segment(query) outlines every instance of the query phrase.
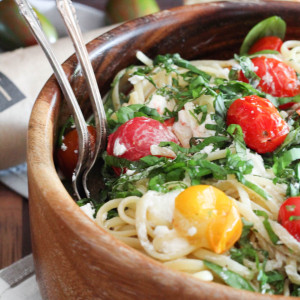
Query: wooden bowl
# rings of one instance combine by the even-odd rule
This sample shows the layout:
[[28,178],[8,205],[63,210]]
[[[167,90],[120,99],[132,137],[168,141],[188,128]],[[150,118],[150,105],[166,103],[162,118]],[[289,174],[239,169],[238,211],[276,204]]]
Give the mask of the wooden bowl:
[[[268,296],[239,290],[214,283],[206,283],[185,274],[167,269],[163,265],[120,242],[100,228],[82,212],[64,188],[57,174],[53,161],[53,147],[56,136],[56,129],[60,121],[64,119],[68,113],[55,77],[51,77],[42,90],[34,106],[29,127],[28,150],[28,167],[31,226],[34,258],[38,283],[44,299],[204,299],[288,299],[283,297]],[[115,74],[121,69],[136,62],[135,56],[136,50],[141,50],[151,57],[160,54],[179,52],[185,59],[202,58],[228,59],[238,52],[241,43],[250,28],[262,19],[274,15],[281,16],[287,23],[287,32],[286,39],[300,39],[300,4],[291,2],[266,1],[258,3],[221,2],[181,7],[165,11],[129,22],[99,37],[88,44],[89,50],[101,93],[106,93]],[[76,95],[86,113],[89,109],[88,98],[84,81],[78,68],[76,57],[72,56],[64,64],[64,68],[76,91]]]

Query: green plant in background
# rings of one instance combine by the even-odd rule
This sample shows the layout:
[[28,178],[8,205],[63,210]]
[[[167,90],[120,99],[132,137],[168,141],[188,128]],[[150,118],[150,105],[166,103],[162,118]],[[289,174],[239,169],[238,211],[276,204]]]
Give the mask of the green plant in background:
[[146,15],[154,13],[159,11],[160,9],[156,1],[154,0],[109,0],[106,7],[107,18],[110,23],[117,23],[122,22]]
[[[20,15],[17,4],[12,0],[0,0],[0,48],[4,50],[13,50],[20,47],[24,47],[36,44],[36,41],[22,16]],[[55,42],[58,36],[55,28],[46,17],[35,9],[35,11],[39,19],[43,29],[47,36],[50,42]]]

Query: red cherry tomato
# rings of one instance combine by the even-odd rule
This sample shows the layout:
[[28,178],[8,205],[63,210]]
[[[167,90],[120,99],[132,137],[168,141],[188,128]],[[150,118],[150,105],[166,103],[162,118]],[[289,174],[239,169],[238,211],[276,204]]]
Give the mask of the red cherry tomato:
[[[57,150],[56,155],[59,169],[61,170],[63,174],[66,178],[71,179],[78,160],[78,134],[75,128],[67,133],[64,137],[63,142],[61,147]],[[90,141],[93,149],[95,147],[96,135],[96,129],[92,126],[87,126],[90,137]]]
[[[253,62],[255,72],[261,79],[258,86],[260,87],[263,92],[270,94],[277,97],[292,97],[300,93],[300,89],[299,81],[298,79],[295,70],[283,62],[273,58],[269,58],[262,56],[260,57],[256,57],[252,59],[252,64]],[[238,80],[245,82],[249,82],[242,72],[240,72]]]
[[139,160],[141,158],[148,155],[151,155],[150,149],[151,145],[157,145],[163,141],[171,141],[179,144],[178,140],[171,130],[166,126],[158,121],[150,118],[144,117],[137,117],[128,121],[120,126],[114,133],[109,136],[108,140],[107,153],[114,156],[127,159],[133,161]]
[[173,126],[174,122],[175,122],[175,118],[173,116],[172,118],[165,120],[163,124],[165,124],[163,125],[170,127],[168,126]]
[[279,37],[273,36],[267,36],[260,39],[253,44],[248,53],[251,54],[261,51],[266,50],[275,50],[279,52],[280,52],[281,47],[283,42]]
[[265,153],[274,151],[278,146],[282,144],[289,131],[289,128],[287,124],[282,118],[273,104],[267,99],[262,98],[255,95],[251,95],[234,101],[229,108],[227,114],[227,124],[237,124],[241,126],[244,134],[244,139],[247,146],[259,153]]
[[285,202],[283,202],[280,208],[278,217],[278,221],[294,238],[300,242],[300,197],[290,197],[292,198],[288,198]]
[[295,102],[289,102],[278,106],[279,109],[282,110],[286,110],[290,108],[295,104],[297,103]]

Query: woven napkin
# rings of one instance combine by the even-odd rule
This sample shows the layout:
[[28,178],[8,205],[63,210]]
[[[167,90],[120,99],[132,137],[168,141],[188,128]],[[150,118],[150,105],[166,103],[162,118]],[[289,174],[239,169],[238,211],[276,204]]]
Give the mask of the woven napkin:
[[[15,51],[0,54],[0,181],[23,196],[28,197],[26,166],[26,155],[27,129],[32,107],[42,87],[53,72],[49,63],[39,45],[26,48],[22,48]],[[74,51],[72,43],[69,38],[64,38],[59,40],[53,45],[53,49],[60,63],[66,60]],[[103,27],[84,34],[84,41],[87,42],[113,28],[111,27]]]
[[0,270],[0,300],[42,300],[36,280],[36,276],[34,274],[34,270],[33,259],[32,255],[28,255],[22,259],[6,268]]
[[[38,45],[26,48],[22,48],[15,51],[0,54],[0,170],[8,168],[19,164],[25,162],[26,158],[26,140],[28,123],[32,107],[41,89],[49,77],[53,73],[51,67],[42,50]],[[54,52],[57,56],[59,63],[65,61],[74,51],[72,44],[69,38],[63,38],[53,45]],[[85,34],[83,39],[87,42],[109,30],[112,27],[104,27]]]

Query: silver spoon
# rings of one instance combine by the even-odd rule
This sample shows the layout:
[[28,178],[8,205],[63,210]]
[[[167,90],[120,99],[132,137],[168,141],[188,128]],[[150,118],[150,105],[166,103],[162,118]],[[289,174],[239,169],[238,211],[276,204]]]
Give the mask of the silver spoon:
[[63,17],[75,47],[76,53],[79,58],[87,82],[95,118],[97,136],[96,141],[95,150],[92,152],[89,142],[89,135],[84,117],[79,106],[70,84],[61,66],[58,62],[53,52],[49,42],[42,29],[38,19],[30,4],[25,0],[15,0],[19,7],[20,12],[24,17],[32,32],[38,42],[42,48],[52,67],[55,75],[61,88],[65,98],[74,118],[75,124],[78,134],[78,141],[79,145],[78,154],[78,161],[72,177],[72,182],[75,194],[79,200],[82,198],[82,186],[86,197],[89,197],[89,192],[87,186],[87,176],[97,158],[101,145],[105,145],[106,135],[106,116],[95,76],[88,57],[87,51],[82,40],[82,37],[75,14],[75,10],[71,5],[70,1],[57,1],[57,5]]

